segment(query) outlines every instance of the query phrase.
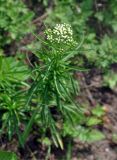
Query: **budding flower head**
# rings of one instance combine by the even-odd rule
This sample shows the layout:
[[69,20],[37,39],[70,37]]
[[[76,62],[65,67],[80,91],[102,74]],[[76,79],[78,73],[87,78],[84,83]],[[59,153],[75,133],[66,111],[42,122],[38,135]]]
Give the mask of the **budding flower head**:
[[46,33],[47,39],[49,41],[52,43],[69,45],[72,44],[70,45],[74,44],[75,40],[74,42],[73,36],[73,32],[71,26],[71,25],[65,23],[63,24],[56,24],[54,28],[52,29],[47,29],[45,33]]

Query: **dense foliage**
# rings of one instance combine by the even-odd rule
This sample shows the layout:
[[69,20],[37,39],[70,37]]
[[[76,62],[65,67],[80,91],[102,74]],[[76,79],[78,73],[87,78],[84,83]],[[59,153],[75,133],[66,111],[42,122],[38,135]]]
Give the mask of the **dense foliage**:
[[[28,10],[28,9],[24,3],[20,0],[16,1],[12,0],[1,0],[0,3],[0,48],[3,47],[8,44],[13,42],[15,39],[15,41],[20,39],[26,34],[31,32],[33,28],[33,25],[30,25],[31,24],[31,21],[34,15],[34,13]],[[29,24],[30,26],[29,28]]]

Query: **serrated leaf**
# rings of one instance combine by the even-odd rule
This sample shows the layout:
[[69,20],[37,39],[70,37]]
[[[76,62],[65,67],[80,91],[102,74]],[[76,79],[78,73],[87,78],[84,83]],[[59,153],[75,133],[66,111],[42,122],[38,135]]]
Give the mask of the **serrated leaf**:
[[105,135],[101,132],[97,130],[92,130],[92,131],[88,133],[88,137],[87,141],[90,142],[97,141],[101,140],[105,138]]
[[105,113],[102,107],[100,106],[95,107],[92,111],[92,114],[99,117],[103,116]]
[[101,120],[95,117],[90,117],[87,122],[88,127],[89,126],[93,126],[101,123]]

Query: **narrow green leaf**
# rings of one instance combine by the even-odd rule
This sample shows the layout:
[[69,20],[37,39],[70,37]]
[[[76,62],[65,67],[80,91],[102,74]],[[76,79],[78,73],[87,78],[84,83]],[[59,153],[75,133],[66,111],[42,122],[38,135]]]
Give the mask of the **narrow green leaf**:
[[36,109],[33,113],[33,114],[27,126],[26,127],[26,128],[22,136],[22,139],[24,145],[25,143],[27,138],[32,128],[33,122],[34,124],[34,119],[37,113],[37,111]]
[[40,85],[39,81],[35,80],[32,85],[28,92],[27,97],[26,104],[26,108],[28,106],[30,102],[33,95],[39,86]]

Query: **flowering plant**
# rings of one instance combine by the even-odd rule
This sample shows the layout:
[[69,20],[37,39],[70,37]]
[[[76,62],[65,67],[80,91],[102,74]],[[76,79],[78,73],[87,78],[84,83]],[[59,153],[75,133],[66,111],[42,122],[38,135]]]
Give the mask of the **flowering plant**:
[[[61,125],[65,119],[71,122],[72,122],[72,119],[73,115],[71,114],[76,114],[80,112],[81,108],[78,102],[76,102],[73,98],[73,96],[77,95],[78,92],[76,83],[73,78],[73,72],[78,69],[77,67],[73,65],[70,59],[72,57],[77,53],[77,44],[74,39],[73,36],[73,32],[70,25],[68,24],[58,24],[52,29],[47,29],[45,32],[47,40],[40,40],[43,42],[42,49],[38,51],[35,53],[41,62],[34,68],[33,75],[33,81],[34,81],[31,87],[28,92],[27,101],[27,106],[30,106],[30,101],[34,102],[33,101],[33,99],[38,99],[36,103],[37,105],[36,110],[35,110],[29,123],[32,123],[33,119],[35,119],[36,116],[38,120],[41,120],[44,127],[45,131],[49,130],[51,132],[52,138],[54,142],[56,145],[60,144],[61,148],[63,148],[62,141],[61,142],[59,131],[62,130],[58,126],[58,121],[61,121]],[[55,114],[52,114],[54,110]]]

